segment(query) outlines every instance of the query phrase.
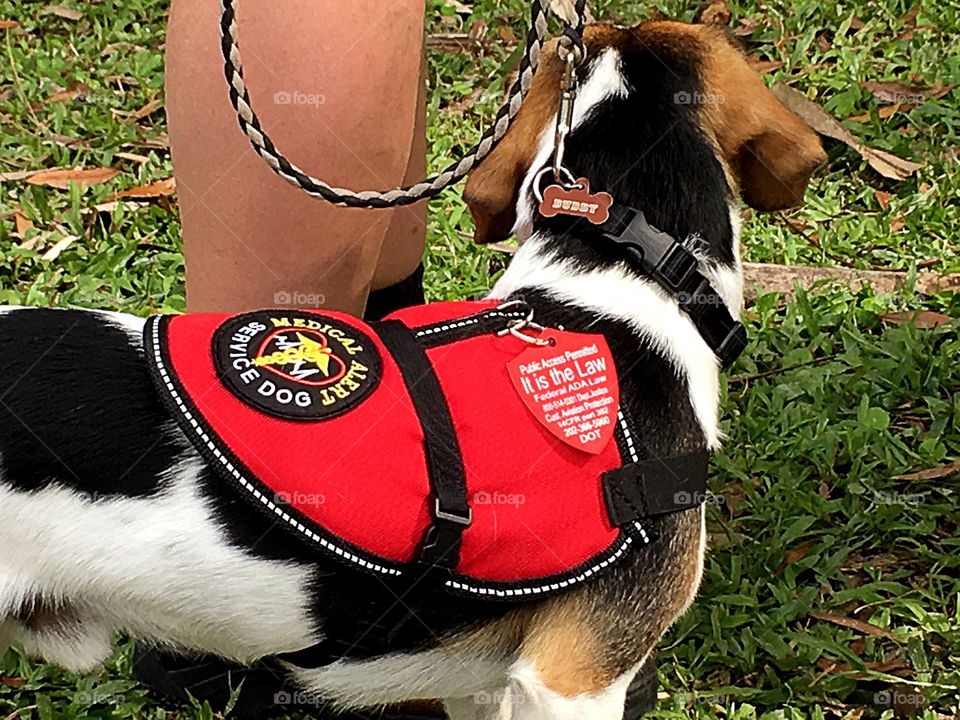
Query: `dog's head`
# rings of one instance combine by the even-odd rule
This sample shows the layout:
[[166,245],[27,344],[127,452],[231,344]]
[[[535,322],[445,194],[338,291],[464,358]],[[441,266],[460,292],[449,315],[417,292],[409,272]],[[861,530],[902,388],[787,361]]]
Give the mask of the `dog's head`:
[[[719,260],[731,261],[730,200],[737,195],[758,210],[782,209],[799,203],[814,169],[826,159],[818,137],[771,93],[729,39],[716,28],[665,21],[650,21],[630,29],[602,24],[588,27],[584,37],[589,59],[580,70],[580,88],[565,163],[576,177],[588,177],[594,191],[608,191],[619,202],[642,209],[652,224],[680,238],[699,233]],[[542,62],[525,103],[504,139],[469,179],[464,195],[476,222],[476,241],[483,243],[504,239],[514,228],[522,237],[546,220],[533,213],[532,177],[550,162],[559,83],[563,68],[554,43],[544,48]]]

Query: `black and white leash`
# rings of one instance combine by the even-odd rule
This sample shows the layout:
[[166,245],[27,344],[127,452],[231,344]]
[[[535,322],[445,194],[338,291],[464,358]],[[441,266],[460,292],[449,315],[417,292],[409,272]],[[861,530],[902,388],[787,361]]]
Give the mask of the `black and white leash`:
[[[236,16],[236,0],[221,0],[221,44],[230,98],[242,129],[249,139],[254,149],[280,177],[313,196],[341,206],[364,208],[387,208],[410,204],[435,195],[460,181],[490,153],[506,133],[523,102],[538,66],[547,28],[546,0],[531,0],[531,23],[517,77],[494,121],[481,138],[462,158],[437,174],[412,185],[384,191],[358,191],[333,186],[306,173],[285,157],[267,134],[253,109],[244,80],[238,45],[238,28]],[[564,31],[566,54],[579,53],[579,60],[583,58],[582,34],[586,15],[585,0],[575,0],[576,22]]]

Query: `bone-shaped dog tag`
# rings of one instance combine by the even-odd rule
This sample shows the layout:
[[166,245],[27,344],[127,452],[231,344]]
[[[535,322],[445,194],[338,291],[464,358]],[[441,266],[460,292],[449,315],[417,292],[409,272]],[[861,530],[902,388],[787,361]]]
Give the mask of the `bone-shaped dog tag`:
[[579,178],[573,187],[568,188],[557,184],[550,185],[544,190],[543,197],[539,207],[539,212],[546,217],[552,217],[558,215],[564,215],[583,218],[594,224],[601,224],[609,218],[609,210],[613,202],[612,196],[607,192],[590,193],[589,182],[586,178]]

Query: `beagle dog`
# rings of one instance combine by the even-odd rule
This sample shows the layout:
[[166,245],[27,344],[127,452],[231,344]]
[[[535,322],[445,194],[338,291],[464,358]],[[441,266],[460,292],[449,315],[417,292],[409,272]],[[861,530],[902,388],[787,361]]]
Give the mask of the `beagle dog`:
[[[211,653],[242,664],[273,657],[298,690],[338,709],[361,709],[424,699],[440,700],[452,720],[614,720],[623,716],[626,688],[658,640],[694,599],[701,577],[706,539],[702,506],[654,517],[645,525],[648,538],[596,576],[550,595],[522,597],[511,603],[433,594],[384,630],[386,611],[414,602],[397,593],[384,605],[385,581],[294,538],[280,522],[256,509],[223,480],[209,454],[199,452],[150,379],[141,318],[108,312],[10,308],[0,311],[0,648],[16,643],[29,654],[77,672],[90,671],[112,655],[117,630],[184,651]],[[817,136],[770,93],[737,48],[717,29],[658,20],[631,27],[595,24],[584,34],[587,52],[564,163],[620,205],[642,210],[649,224],[677,240],[696,258],[697,268],[735,319],[742,307],[739,200],[759,210],[783,209],[801,201],[811,173],[826,159]],[[618,363],[620,406],[630,413],[637,452],[657,458],[718,449],[722,440],[718,419],[720,362],[680,302],[629,259],[562,217],[546,217],[538,211],[536,177],[550,164],[562,63],[549,45],[530,93],[510,132],[469,179],[465,193],[481,244],[500,240],[515,232],[522,245],[490,295],[503,303],[522,297],[541,326],[603,335]],[[333,638],[343,651],[316,663],[306,651]]]

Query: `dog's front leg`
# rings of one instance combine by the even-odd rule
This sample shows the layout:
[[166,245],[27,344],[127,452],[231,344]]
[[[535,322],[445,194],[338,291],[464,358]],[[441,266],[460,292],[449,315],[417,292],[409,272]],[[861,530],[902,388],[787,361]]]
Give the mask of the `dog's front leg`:
[[628,671],[602,688],[593,688],[586,684],[580,689],[570,686],[558,689],[550,686],[547,679],[529,661],[519,660],[510,671],[510,681],[500,705],[500,714],[490,720],[582,720],[586,718],[593,720],[619,720],[623,717],[627,690],[639,666]]

